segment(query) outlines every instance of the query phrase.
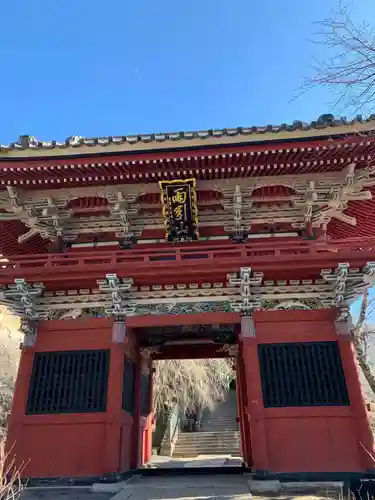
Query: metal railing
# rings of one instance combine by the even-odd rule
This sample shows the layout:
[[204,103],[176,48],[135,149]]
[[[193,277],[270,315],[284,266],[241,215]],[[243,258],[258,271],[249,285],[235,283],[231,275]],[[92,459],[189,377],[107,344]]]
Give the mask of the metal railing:
[[160,449],[162,455],[172,455],[174,447],[178,438],[181,428],[182,422],[180,405],[176,404],[170,409],[169,414],[167,419],[165,432],[162,440]]

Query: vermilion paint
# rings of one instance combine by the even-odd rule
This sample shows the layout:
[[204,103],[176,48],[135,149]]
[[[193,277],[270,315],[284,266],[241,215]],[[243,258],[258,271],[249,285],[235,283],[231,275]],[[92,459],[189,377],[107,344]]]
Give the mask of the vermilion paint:
[[[152,427],[151,399],[149,415],[143,419],[139,415],[139,375],[135,379],[135,415],[131,416],[121,410],[124,352],[136,362],[138,375],[142,371],[152,376],[150,362],[141,357],[136,340],[136,327],[202,323],[239,323],[239,315],[232,313],[207,313],[199,315],[167,316],[129,318],[128,338],[124,344],[112,343],[112,322],[105,319],[86,319],[40,322],[37,342],[34,348],[23,349],[21,359],[9,429],[8,448],[13,445],[18,462],[28,462],[24,475],[38,477],[65,476],[97,476],[125,471],[132,467],[139,466],[151,459]],[[255,313],[256,337],[241,339],[237,363],[238,414],[240,418],[241,444],[245,463],[257,470],[276,472],[326,472],[365,471],[373,466],[366,450],[373,452],[373,441],[352,346],[347,338],[338,338],[334,326],[334,312],[330,310],[311,311],[269,311]],[[257,348],[258,343],[324,341],[338,340],[351,403],[348,407],[263,408]],[[56,350],[105,349],[111,350],[107,407],[106,413],[58,415],[25,415],[25,410],[34,352]]]

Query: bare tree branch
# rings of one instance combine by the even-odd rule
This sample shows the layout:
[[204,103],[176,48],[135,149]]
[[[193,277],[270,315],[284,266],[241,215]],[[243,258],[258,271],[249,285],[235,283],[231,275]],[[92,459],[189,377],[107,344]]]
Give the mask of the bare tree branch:
[[353,336],[358,337],[363,328],[367,316],[369,301],[369,289],[367,288],[362,297],[361,305],[360,310],[359,316],[357,322],[352,331]]
[[369,290],[368,287],[362,297],[362,299],[359,316],[356,324],[352,330],[353,340],[358,363],[369,386],[375,397],[375,376],[371,365],[371,361],[368,350],[369,336],[371,332],[366,323],[366,318],[368,320],[371,301],[369,299]]
[[325,46],[327,50],[325,59],[316,61],[314,69],[314,76],[306,79],[302,87],[302,93],[311,88],[323,85],[328,87],[338,94],[338,103],[353,107],[357,111],[363,109],[370,110],[375,104],[375,32],[374,28],[365,23],[355,23],[351,17],[345,4],[340,0],[337,11],[331,16],[321,21],[317,22],[318,30],[315,34],[314,43]]
[[233,377],[233,371],[230,361],[226,359],[194,359],[190,360],[168,360],[155,362],[154,387],[153,386],[154,408],[155,411],[161,410],[165,404],[169,405],[176,401],[182,405],[185,409],[195,409],[199,407],[206,407],[213,408],[216,400],[223,396],[224,391],[228,389],[230,381]]

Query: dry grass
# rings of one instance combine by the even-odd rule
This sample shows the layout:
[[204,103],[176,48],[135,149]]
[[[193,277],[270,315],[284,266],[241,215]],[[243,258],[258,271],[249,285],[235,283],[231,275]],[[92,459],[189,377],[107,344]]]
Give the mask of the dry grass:
[[8,453],[5,452],[5,445],[4,441],[1,441],[0,446],[0,500],[14,500],[20,498],[23,489],[23,485],[21,481],[21,477],[24,469],[24,464],[19,467],[16,466],[15,459],[12,455],[12,450]]
[[20,356],[19,346],[22,338],[22,336],[18,329],[19,327],[19,320],[7,311],[4,307],[0,307],[0,439],[4,439],[6,432],[8,415],[11,409],[12,399],[19,362]]

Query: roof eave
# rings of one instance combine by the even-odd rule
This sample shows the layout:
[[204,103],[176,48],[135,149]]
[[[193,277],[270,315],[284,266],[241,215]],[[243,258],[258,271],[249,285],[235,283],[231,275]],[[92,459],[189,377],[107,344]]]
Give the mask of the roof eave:
[[24,145],[17,143],[0,147],[0,159],[49,158],[128,153],[154,153],[183,149],[194,149],[206,147],[242,146],[252,144],[259,144],[298,141],[328,140],[359,135],[375,135],[375,116],[365,121],[355,120],[351,122],[341,121],[339,126],[337,123],[323,124],[316,122],[307,125],[299,122],[298,126],[260,127],[213,130],[194,132],[189,132],[98,138],[70,138],[63,142],[41,142],[29,137]]

